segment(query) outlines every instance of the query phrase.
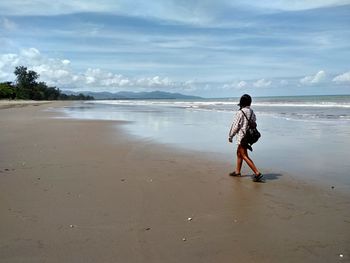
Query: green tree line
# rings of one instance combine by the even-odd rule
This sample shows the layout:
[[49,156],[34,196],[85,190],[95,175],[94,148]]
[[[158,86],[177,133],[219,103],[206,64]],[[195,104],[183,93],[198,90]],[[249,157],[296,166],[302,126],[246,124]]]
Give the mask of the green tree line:
[[95,99],[91,96],[86,96],[81,93],[78,95],[68,95],[61,92],[59,88],[54,87],[50,87],[44,82],[38,82],[39,75],[37,72],[30,70],[23,66],[19,66],[15,68],[14,74],[16,75],[16,80],[14,83],[10,82],[4,82],[0,83],[0,99],[13,99],[36,100],[90,100]]

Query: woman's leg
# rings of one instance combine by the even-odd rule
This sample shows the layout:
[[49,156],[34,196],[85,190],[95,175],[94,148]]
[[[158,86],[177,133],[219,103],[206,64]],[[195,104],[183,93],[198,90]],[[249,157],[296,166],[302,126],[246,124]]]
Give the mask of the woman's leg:
[[240,145],[239,147],[238,145],[237,152],[236,168],[235,172],[238,174],[240,174],[241,173],[241,169],[243,160],[242,156],[239,150]]
[[[238,152],[241,157],[248,165],[253,171],[255,174],[256,175],[260,174],[260,173],[256,167],[253,161],[249,158],[248,154],[247,149],[239,145],[237,151],[237,158],[238,156]],[[237,159],[237,165],[238,163],[238,157]]]

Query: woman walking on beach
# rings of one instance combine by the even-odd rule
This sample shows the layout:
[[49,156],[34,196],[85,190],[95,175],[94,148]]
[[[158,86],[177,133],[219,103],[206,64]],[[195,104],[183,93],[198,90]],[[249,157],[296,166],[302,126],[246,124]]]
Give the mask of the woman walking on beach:
[[249,145],[242,140],[244,137],[248,128],[248,120],[253,120],[251,121],[256,122],[256,117],[253,111],[250,107],[252,100],[248,94],[244,94],[240,99],[239,106],[240,108],[236,115],[231,127],[229,134],[229,142],[232,143],[232,138],[236,135],[236,139],[238,147],[237,150],[237,154],[236,169],[229,176],[241,176],[241,170],[243,159],[253,171],[255,175],[253,178],[253,182],[262,182],[263,176],[256,167],[253,161],[249,158],[248,154],[247,149],[252,150],[250,145]]

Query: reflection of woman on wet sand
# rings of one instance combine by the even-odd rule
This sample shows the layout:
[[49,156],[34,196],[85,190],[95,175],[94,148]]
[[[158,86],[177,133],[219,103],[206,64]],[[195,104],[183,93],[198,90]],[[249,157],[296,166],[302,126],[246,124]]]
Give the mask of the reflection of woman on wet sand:
[[237,150],[237,156],[236,169],[229,176],[241,176],[241,171],[243,159],[253,171],[255,175],[253,178],[253,182],[259,182],[263,180],[263,176],[256,167],[253,161],[249,158],[247,150],[248,149],[252,150],[250,146],[242,141],[246,132],[248,128],[248,120],[252,117],[252,121],[256,122],[256,117],[253,111],[250,107],[252,100],[248,94],[244,94],[240,99],[240,103],[238,104],[240,107],[239,111],[237,112],[229,133],[229,142],[232,143],[232,138],[236,135],[236,139],[238,147]]

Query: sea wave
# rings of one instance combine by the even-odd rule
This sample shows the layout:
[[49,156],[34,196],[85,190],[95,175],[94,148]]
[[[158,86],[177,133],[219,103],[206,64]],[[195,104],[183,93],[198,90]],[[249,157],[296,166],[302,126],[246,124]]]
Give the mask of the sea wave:
[[[151,105],[172,107],[195,108],[205,108],[207,109],[212,107],[214,109],[220,108],[225,109],[229,107],[233,107],[237,106],[237,102],[229,101],[167,101],[145,100],[97,100],[95,101],[87,101],[86,103],[96,104],[117,105]],[[293,107],[318,108],[350,108],[350,102],[329,102],[321,101],[319,102],[256,102],[252,104],[252,107]]]
[[[333,102],[329,101],[309,102],[302,101],[297,102],[283,101],[257,101],[251,106],[259,116],[270,116],[289,120],[328,121],[336,120],[343,121],[350,121],[350,102]],[[177,108],[192,111],[201,111],[224,112],[231,113],[238,109],[236,101],[210,100],[183,101],[175,100],[99,100],[95,101],[88,101],[87,104],[101,105],[116,107],[120,107],[124,110],[128,110],[136,111],[140,110],[145,112],[154,111],[162,111],[162,109]]]

